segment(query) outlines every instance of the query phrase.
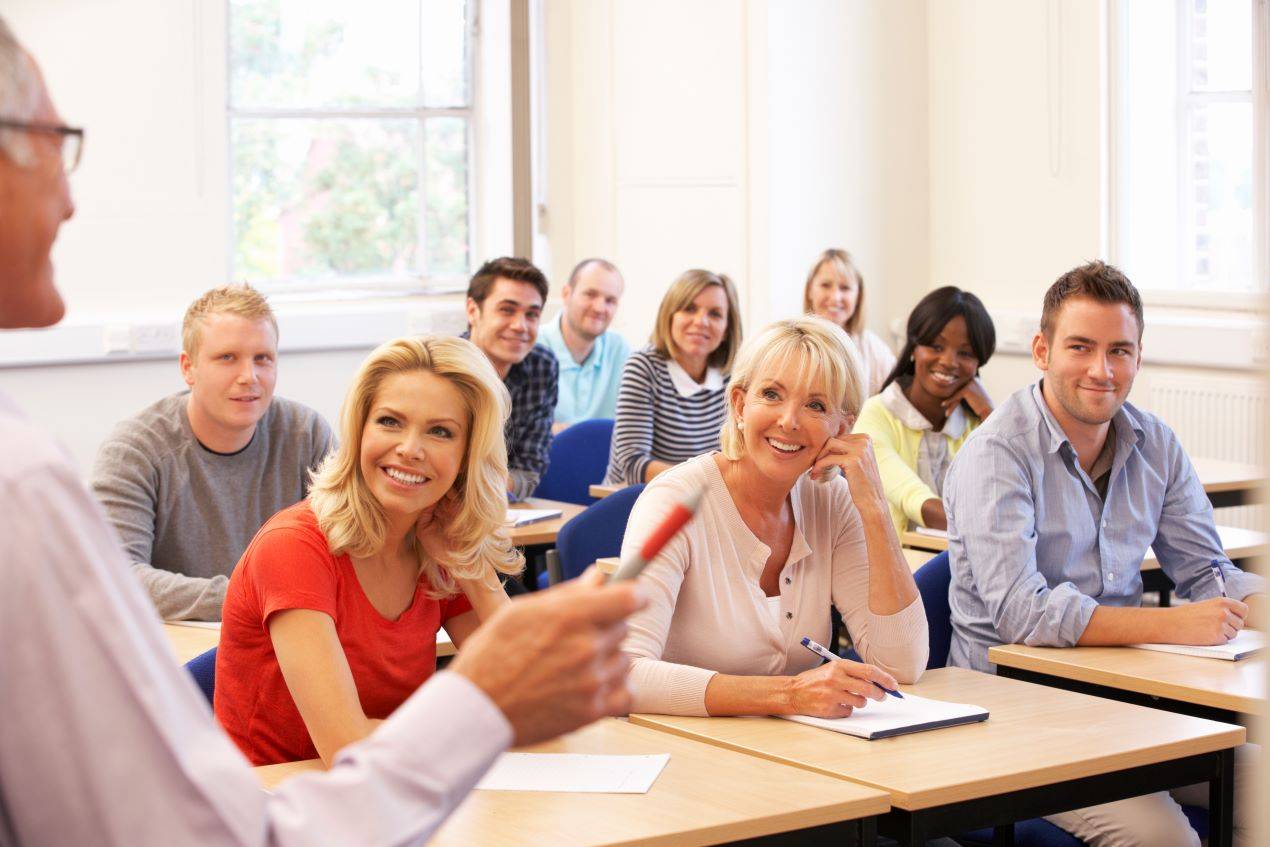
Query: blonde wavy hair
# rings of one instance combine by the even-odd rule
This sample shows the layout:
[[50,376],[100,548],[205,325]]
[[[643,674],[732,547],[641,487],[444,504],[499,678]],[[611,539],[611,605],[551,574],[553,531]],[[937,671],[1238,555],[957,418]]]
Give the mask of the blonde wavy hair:
[[727,275],[700,269],[690,269],[679,276],[672,284],[661,301],[650,340],[655,350],[667,359],[674,358],[678,350],[672,338],[671,327],[674,314],[688,306],[706,288],[713,285],[723,289],[728,305],[727,326],[724,337],[718,348],[709,355],[706,365],[718,368],[723,374],[728,374],[742,339],[742,329],[738,293],[732,281]]
[[812,284],[816,275],[825,264],[831,264],[845,276],[855,278],[857,285],[857,298],[854,312],[845,320],[843,328],[850,336],[855,337],[862,331],[864,322],[865,287],[862,275],[848,252],[837,248],[830,248],[822,252],[807,275],[804,291],[804,312],[812,313],[812,298],[811,294]]
[[339,445],[313,473],[309,501],[333,555],[369,556],[379,552],[385,542],[387,523],[382,507],[371,492],[360,468],[361,437],[378,391],[388,377],[402,373],[429,372],[450,382],[462,396],[469,414],[468,443],[453,490],[457,497],[457,513],[444,532],[448,554],[443,561],[431,561],[416,539],[413,546],[436,598],[458,594],[455,577],[466,579],[488,578],[491,570],[506,574],[520,573],[524,557],[512,545],[505,525],[507,462],[503,431],[510,409],[510,395],[484,354],[471,342],[457,337],[427,335],[395,339],[373,351],[360,368],[341,409]]
[[[779,369],[791,359],[797,360],[800,371],[830,399],[836,398],[841,412],[849,416],[857,416],[866,397],[866,382],[856,345],[842,328],[826,319],[809,315],[775,322],[743,345],[733,366],[729,388],[730,399],[738,392],[744,394],[761,375]],[[726,458],[735,461],[741,458],[745,448],[744,436],[737,426],[729,404],[729,412],[720,433],[721,450]]]

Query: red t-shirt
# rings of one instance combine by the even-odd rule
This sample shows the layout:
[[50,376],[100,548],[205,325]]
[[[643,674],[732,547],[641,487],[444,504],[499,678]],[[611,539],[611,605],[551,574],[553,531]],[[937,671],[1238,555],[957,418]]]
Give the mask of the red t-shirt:
[[259,531],[236,566],[227,588],[216,666],[214,705],[216,717],[254,766],[315,758],[318,754],[284,680],[266,624],[272,613],[290,609],[310,609],[330,615],[353,677],[363,711],[368,718],[386,718],[435,671],[435,636],[446,620],[472,610],[469,600],[462,594],[441,601],[427,597],[428,581],[421,577],[411,604],[395,622],[385,619],[366,598],[348,555],[333,556],[307,500],[276,513]]

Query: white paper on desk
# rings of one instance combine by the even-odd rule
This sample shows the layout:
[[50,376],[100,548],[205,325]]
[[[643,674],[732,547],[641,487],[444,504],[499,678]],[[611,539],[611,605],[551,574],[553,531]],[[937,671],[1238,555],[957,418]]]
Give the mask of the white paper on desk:
[[1233,639],[1222,645],[1201,646],[1149,643],[1129,645],[1135,648],[1200,657],[1222,659],[1230,661],[1238,660],[1261,651],[1265,648],[1265,634],[1260,631],[1245,629],[1239,631]]
[[561,517],[563,513],[557,509],[516,509],[508,508],[505,522],[512,527],[517,527]]
[[797,715],[781,715],[785,719],[870,740],[986,720],[989,715],[988,710],[972,705],[923,698],[906,692],[901,699],[889,696],[880,701],[870,700],[864,708],[854,710],[847,718],[829,719]]
[[920,526],[914,526],[913,531],[917,534],[937,538],[948,539],[948,534],[946,530],[931,528]]
[[540,791],[582,793],[647,793],[669,760],[669,754],[643,755],[541,754],[512,752],[502,754],[478,784],[476,789],[522,791]]
[[221,622],[217,621],[170,620],[172,621],[164,621],[165,624],[187,627],[209,629],[219,631],[221,628]]

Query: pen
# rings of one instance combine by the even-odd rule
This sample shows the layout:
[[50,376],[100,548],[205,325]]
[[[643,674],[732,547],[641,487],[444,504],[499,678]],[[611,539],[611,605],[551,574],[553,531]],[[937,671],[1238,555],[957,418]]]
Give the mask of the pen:
[[[818,643],[805,636],[800,643],[807,649],[823,658],[836,661],[842,661],[841,657],[835,655]],[[880,689],[885,693],[900,699],[904,699],[900,692],[886,688],[875,681],[870,680],[871,683]]]
[[1227,596],[1225,583],[1221,568],[1221,559],[1213,559],[1210,563],[1210,567],[1222,597]]
[[684,500],[675,505],[655,530],[649,535],[644,544],[622,560],[610,581],[628,580],[636,578],[647,564],[656,556],[670,539],[681,530],[695,514],[699,507],[705,490],[703,486]]

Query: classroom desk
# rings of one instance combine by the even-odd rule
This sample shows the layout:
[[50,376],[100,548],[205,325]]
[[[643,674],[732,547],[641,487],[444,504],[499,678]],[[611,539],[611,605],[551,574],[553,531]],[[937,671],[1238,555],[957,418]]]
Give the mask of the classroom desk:
[[948,538],[928,535],[911,530],[906,530],[901,535],[900,539],[902,547],[913,549],[928,551],[933,555],[948,548]]
[[593,484],[589,486],[588,492],[591,497],[598,499],[602,499],[620,490],[627,486],[619,484]]
[[1255,465],[1194,457],[1191,460],[1197,475],[1214,508],[1238,506],[1259,502],[1261,489],[1267,479],[1267,471]]
[[1266,668],[1263,660],[1253,657],[1234,662],[1121,647],[1088,647],[1054,648],[1006,645],[989,648],[989,660],[997,664],[999,675],[1231,723],[1236,723],[1241,715],[1265,714]]
[[513,509],[559,509],[562,513],[562,517],[538,522],[510,529],[509,534],[514,545],[520,547],[540,545],[553,545],[560,530],[564,524],[587,508],[581,505],[536,498],[530,498],[509,507]]
[[197,656],[218,645],[220,632],[219,628],[195,627],[164,622],[163,628],[180,664],[184,664]]
[[1230,847],[1234,748],[1245,742],[1245,728],[956,668],[928,670],[918,684],[901,688],[934,698],[980,705],[991,711],[986,722],[870,741],[777,719],[677,717],[637,714],[630,721],[886,791],[891,797],[892,811],[879,819],[879,832],[908,845],[985,826],[1007,826],[1016,821],[1199,782],[1210,782],[1212,846]]
[[[1236,562],[1245,559],[1263,555],[1270,551],[1270,534],[1254,530],[1218,525],[1216,529],[1223,548],[1229,558]],[[927,535],[908,530],[901,535],[901,544],[906,549],[922,551],[929,556],[948,548],[948,539]],[[1153,550],[1149,549],[1142,565],[1142,571],[1159,571],[1160,567]],[[1146,590],[1160,590],[1154,586]]]
[[[164,622],[163,628],[177,655],[178,660],[182,664],[218,645],[220,632],[219,628],[193,627]],[[450,657],[456,654],[455,646],[444,629],[439,629],[436,638],[436,657],[440,659]]]
[[[569,844],[584,847],[646,846],[651,847],[692,847],[740,841],[759,843],[874,844],[876,817],[890,808],[885,792],[843,782],[609,718],[552,742],[526,748],[532,752],[612,754],[670,754],[669,762],[647,794],[594,794],[474,790],[427,844],[431,847],[453,847]],[[322,769],[319,760],[255,768],[260,780],[268,789],[294,773]]]

